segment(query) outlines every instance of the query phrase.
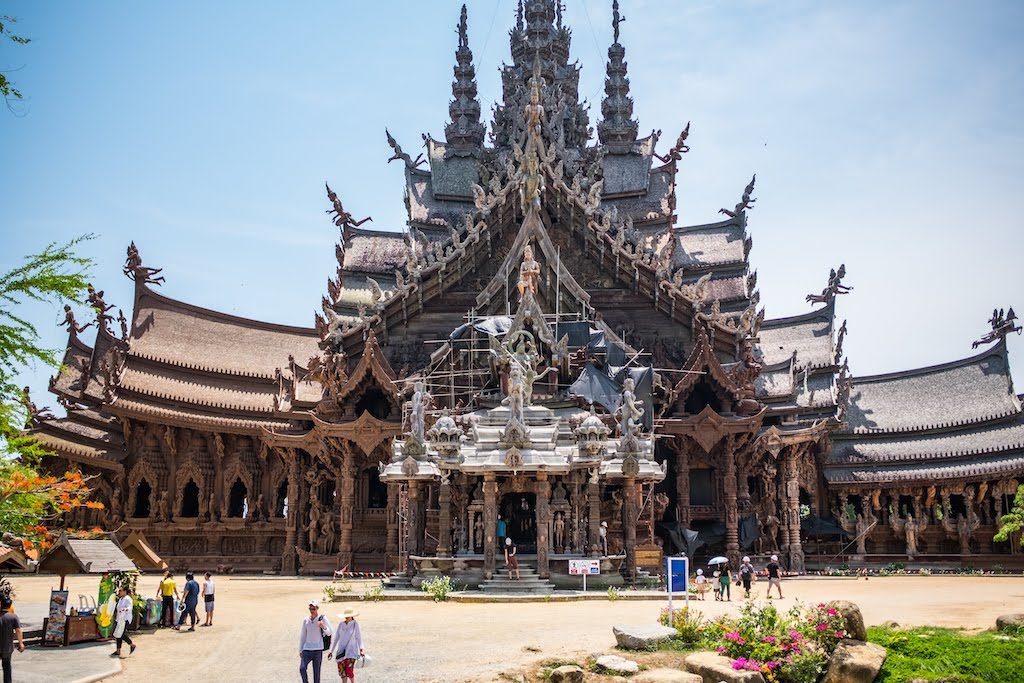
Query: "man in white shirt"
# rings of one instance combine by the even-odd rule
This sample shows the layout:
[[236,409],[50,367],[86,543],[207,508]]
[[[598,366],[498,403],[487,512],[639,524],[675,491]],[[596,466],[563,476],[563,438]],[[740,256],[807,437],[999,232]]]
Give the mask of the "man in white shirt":
[[300,675],[303,683],[308,683],[307,670],[310,661],[313,666],[313,683],[320,683],[322,655],[324,649],[323,638],[332,634],[332,628],[327,618],[319,614],[319,604],[315,599],[308,602],[309,616],[303,619],[300,631]]

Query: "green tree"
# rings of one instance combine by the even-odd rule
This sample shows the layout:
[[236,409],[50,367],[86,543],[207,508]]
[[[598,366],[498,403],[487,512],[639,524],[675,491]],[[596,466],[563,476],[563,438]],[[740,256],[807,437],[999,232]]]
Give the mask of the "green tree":
[[23,430],[32,418],[27,408],[28,396],[14,383],[15,373],[23,367],[40,363],[55,368],[61,367],[58,352],[43,347],[37,328],[15,309],[29,301],[49,303],[56,306],[78,301],[88,287],[88,274],[94,262],[75,253],[77,247],[93,235],[85,235],[63,244],[51,243],[39,253],[26,258],[21,265],[0,276],[0,528],[31,540],[42,540],[47,536],[42,524],[75,507],[86,504],[89,491],[80,475],[70,472],[57,478],[40,474],[39,467],[49,453]]
[[[994,536],[993,540],[999,542],[1009,541],[1014,533],[1024,529],[1024,484],[1018,486],[1014,499],[1013,505],[1009,513],[1001,517],[1000,522],[1000,528]],[[1020,541],[1023,548],[1024,546],[1024,535],[1022,535]]]
[[[0,17],[0,39],[5,38],[19,45],[24,45],[30,42],[30,39],[11,33],[9,26],[17,22],[14,17],[4,15]],[[23,96],[21,92],[11,84],[5,73],[0,72],[0,93],[10,107],[10,99],[22,100]]]

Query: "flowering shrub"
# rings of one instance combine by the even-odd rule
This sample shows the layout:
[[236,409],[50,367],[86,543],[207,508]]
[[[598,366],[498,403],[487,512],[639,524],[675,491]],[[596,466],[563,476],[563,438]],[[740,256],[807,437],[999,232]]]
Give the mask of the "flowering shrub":
[[685,643],[697,643],[705,636],[704,631],[706,626],[706,622],[701,613],[686,607],[672,611],[672,624],[669,623],[669,611],[667,607],[662,609],[659,618],[660,624],[674,627],[679,635],[679,640]]
[[[768,683],[815,683],[824,670],[826,662],[840,639],[846,636],[844,619],[837,609],[821,604],[811,607],[796,606],[781,614],[774,605],[749,601],[744,604],[738,617],[722,617],[696,627],[702,644],[730,658],[734,669],[760,672]],[[675,616],[675,626],[682,634],[684,628],[691,629],[691,623],[701,618],[680,610]],[[668,624],[667,610],[663,610],[661,623]]]

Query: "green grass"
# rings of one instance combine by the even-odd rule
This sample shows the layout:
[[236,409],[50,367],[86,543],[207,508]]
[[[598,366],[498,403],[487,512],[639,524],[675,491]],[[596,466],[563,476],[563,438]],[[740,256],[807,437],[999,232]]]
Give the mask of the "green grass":
[[910,629],[890,629],[876,627],[868,629],[868,640],[886,647],[889,653],[877,682],[900,683],[916,679],[954,683],[1018,683],[1024,680],[1024,639],[995,632],[984,632],[972,637],[950,629],[926,627]]

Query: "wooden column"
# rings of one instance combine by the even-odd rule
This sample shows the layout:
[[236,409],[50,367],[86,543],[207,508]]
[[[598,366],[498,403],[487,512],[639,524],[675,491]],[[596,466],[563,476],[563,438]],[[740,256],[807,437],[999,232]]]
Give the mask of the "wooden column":
[[625,480],[624,487],[624,497],[622,509],[622,519],[623,539],[625,554],[625,577],[628,583],[633,584],[636,578],[636,526],[638,505],[637,486],[634,478],[630,477]]
[[681,527],[689,528],[691,522],[690,513],[689,449],[680,439],[676,439],[675,443],[677,450],[676,461],[676,497],[677,519]]
[[442,474],[439,493],[439,527],[437,553],[438,556],[445,557],[451,556],[452,552],[451,523],[451,488],[449,480],[449,474],[446,472]]
[[487,472],[484,476],[483,490],[484,494],[484,575],[486,579],[492,578],[496,567],[496,546],[497,498],[498,486],[495,473]]
[[388,493],[387,498],[386,521],[386,544],[385,548],[386,570],[401,569],[394,564],[398,554],[398,533],[399,529],[398,518],[399,484],[388,482],[387,487]]
[[282,573],[291,574],[297,574],[298,570],[296,546],[301,507],[299,503],[300,490],[299,481],[300,476],[299,459],[299,452],[295,449],[286,449],[281,452],[288,460],[288,507],[286,519],[286,537],[282,557]]
[[353,557],[352,542],[355,489],[355,480],[358,472],[355,462],[355,455],[352,444],[345,443],[342,450],[342,462],[336,484],[339,495],[340,508],[339,513],[339,536],[338,559],[340,566],[352,568]]
[[550,518],[549,506],[550,490],[550,483],[546,472],[539,470],[535,484],[536,501],[537,557],[537,570],[540,577],[544,579],[548,578],[550,574],[549,568]]
[[788,528],[788,540],[787,557],[790,571],[803,572],[804,568],[804,557],[800,537],[799,486],[797,464],[800,453],[798,448],[792,448],[788,450],[784,469],[785,475],[786,504],[785,523]]
[[601,555],[602,551],[600,539],[600,525],[601,519],[600,502],[600,491],[598,477],[598,470],[595,468],[591,473],[587,485],[587,496],[589,508],[588,519],[588,537],[590,553],[591,557],[597,557]]
[[406,548],[409,557],[406,568],[408,575],[412,576],[415,572],[412,556],[420,554],[419,535],[418,530],[420,525],[419,482],[411,479],[408,484],[407,537]]
[[726,442],[724,482],[724,494],[726,537],[726,556],[730,559],[730,564],[734,569],[738,568],[740,557],[738,535],[737,480],[736,457],[732,440]]

